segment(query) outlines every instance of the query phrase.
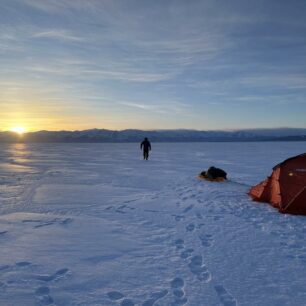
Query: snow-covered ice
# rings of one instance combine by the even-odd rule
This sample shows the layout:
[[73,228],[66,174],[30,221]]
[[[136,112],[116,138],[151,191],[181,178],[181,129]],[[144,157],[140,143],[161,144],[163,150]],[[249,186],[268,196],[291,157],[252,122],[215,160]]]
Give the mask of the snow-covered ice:
[[[149,162],[141,160],[139,144],[0,144],[0,305],[72,305],[143,306],[182,305],[265,306],[306,305],[306,217],[281,214],[268,205],[252,202],[246,194],[250,186],[259,182],[269,175],[274,165],[291,156],[305,152],[305,143],[282,142],[278,143],[194,143],[166,144],[152,143],[153,149]],[[197,174],[212,165],[223,168],[228,172],[230,180],[224,184],[197,180]]]

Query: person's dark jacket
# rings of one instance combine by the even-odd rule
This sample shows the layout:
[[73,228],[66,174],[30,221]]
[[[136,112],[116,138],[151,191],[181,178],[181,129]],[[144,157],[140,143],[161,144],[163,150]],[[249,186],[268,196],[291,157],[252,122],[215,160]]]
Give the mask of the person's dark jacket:
[[144,140],[141,144],[140,146],[141,150],[143,148],[144,151],[147,152],[150,150],[151,150],[151,145],[149,141],[148,140]]

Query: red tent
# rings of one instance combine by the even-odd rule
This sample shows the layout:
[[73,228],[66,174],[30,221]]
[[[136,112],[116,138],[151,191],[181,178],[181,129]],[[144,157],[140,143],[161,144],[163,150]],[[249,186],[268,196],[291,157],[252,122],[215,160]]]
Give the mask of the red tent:
[[299,214],[306,215],[306,153],[290,158],[275,166],[271,175],[266,180],[251,188],[249,194],[255,201],[262,202],[267,202],[279,209],[280,212],[284,213]]

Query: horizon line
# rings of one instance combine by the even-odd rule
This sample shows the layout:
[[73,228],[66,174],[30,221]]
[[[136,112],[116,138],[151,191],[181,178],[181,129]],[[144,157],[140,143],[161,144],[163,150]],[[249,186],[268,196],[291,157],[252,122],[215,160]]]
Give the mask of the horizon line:
[[[131,130],[148,132],[159,131],[196,131],[200,132],[205,131],[209,132],[210,131],[218,131],[233,132],[247,130],[267,130],[288,129],[305,129],[306,131],[306,127],[295,127],[281,126],[279,127],[268,127],[246,128],[237,128],[215,129],[204,129],[182,128],[178,128],[166,129],[168,128],[162,129],[164,128],[156,129],[143,129],[135,128],[117,129],[97,128],[93,128],[78,130],[80,129],[72,130],[65,129],[57,130],[48,130],[44,129],[40,130],[26,131],[21,134],[25,134],[33,133],[46,132],[80,132],[98,130],[102,130],[118,132],[127,131]],[[0,130],[0,133],[16,133],[15,131],[9,130]]]

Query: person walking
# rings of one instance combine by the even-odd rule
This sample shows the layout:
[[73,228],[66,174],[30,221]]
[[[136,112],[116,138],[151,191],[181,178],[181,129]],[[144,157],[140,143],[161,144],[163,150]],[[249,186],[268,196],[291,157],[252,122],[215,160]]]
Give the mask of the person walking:
[[147,137],[142,141],[142,142],[140,146],[141,147],[139,148],[143,150],[143,156],[144,160],[148,160],[149,155],[149,151],[151,151],[151,145]]

